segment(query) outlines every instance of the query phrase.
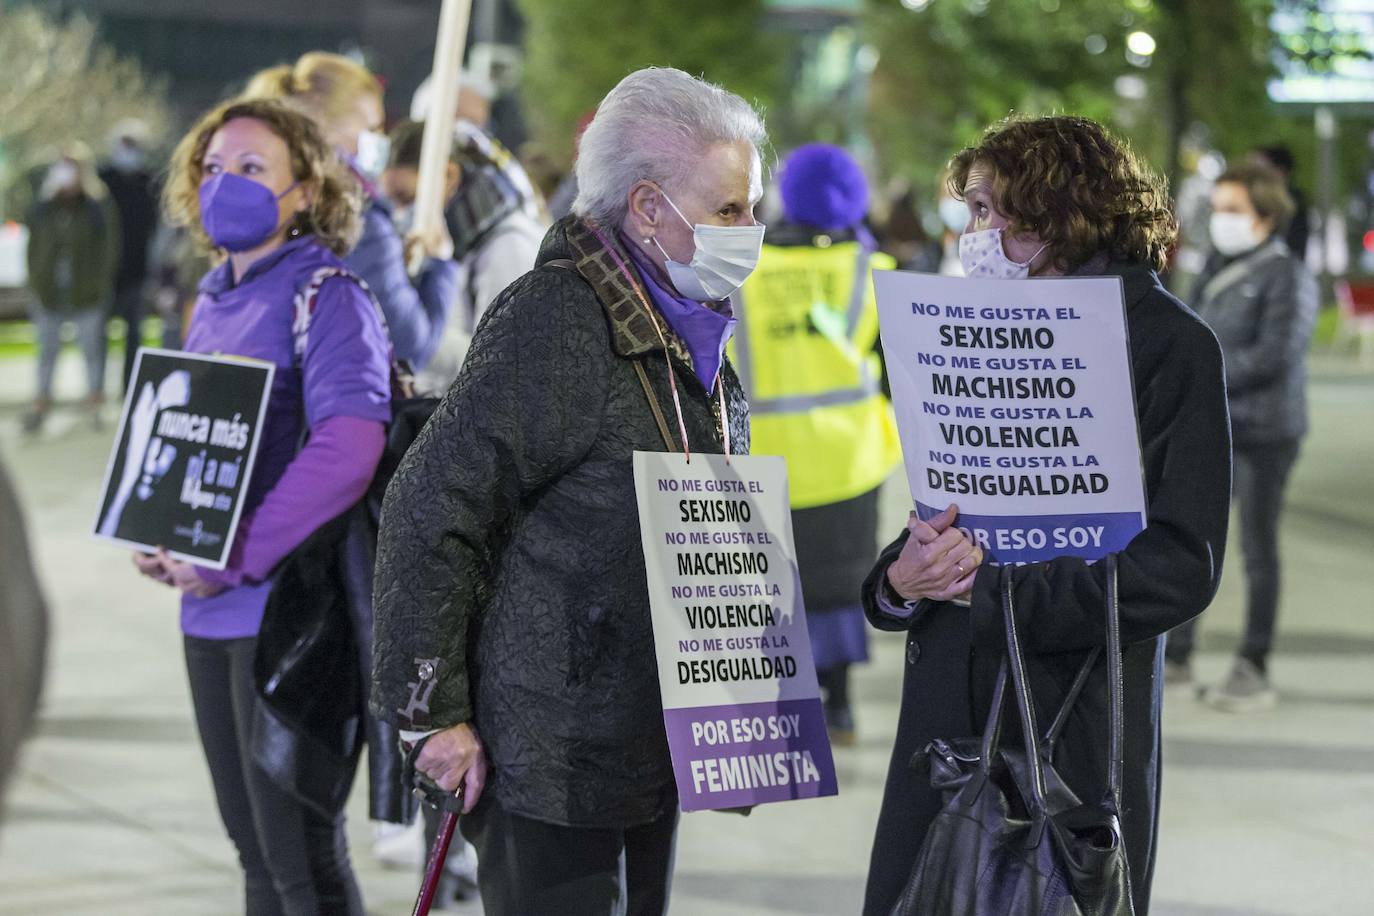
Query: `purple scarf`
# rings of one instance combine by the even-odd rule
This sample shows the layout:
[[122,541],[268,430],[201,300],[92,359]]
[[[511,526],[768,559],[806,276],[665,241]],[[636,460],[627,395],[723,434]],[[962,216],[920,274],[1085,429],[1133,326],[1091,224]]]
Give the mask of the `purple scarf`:
[[664,288],[655,278],[653,264],[622,237],[620,241],[629,252],[638,270],[650,299],[675,332],[684,342],[692,359],[694,373],[708,392],[712,390],[724,358],[725,348],[738,320],[730,314],[729,300],[723,300],[724,313],[716,311],[704,303],[680,297]]

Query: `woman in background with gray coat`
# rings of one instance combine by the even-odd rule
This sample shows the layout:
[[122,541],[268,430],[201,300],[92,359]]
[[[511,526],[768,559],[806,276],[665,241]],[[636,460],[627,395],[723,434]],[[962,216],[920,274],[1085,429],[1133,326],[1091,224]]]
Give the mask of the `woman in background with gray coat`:
[[[1247,591],[1247,618],[1244,639],[1227,680],[1200,693],[1208,704],[1232,713],[1272,708],[1278,696],[1268,680],[1267,661],[1275,628],[1280,590],[1278,528],[1283,491],[1307,427],[1305,358],[1319,304],[1316,280],[1284,241],[1284,230],[1295,209],[1281,174],[1257,163],[1233,167],[1220,177],[1213,192],[1210,232],[1216,251],[1195,285],[1190,303],[1216,334],[1223,350],[1234,447],[1234,499],[1238,502]],[[1165,682],[1182,685],[1191,683],[1190,659],[1196,623],[1194,619],[1169,635]]]

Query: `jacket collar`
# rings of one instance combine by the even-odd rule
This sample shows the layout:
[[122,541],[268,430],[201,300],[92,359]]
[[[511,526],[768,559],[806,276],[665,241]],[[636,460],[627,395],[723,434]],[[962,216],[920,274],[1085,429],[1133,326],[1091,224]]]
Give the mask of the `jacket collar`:
[[233,281],[232,268],[227,258],[205,275],[198,287],[199,292],[217,296],[222,295],[233,288],[246,285],[271,269],[298,249],[304,247],[314,241],[313,235],[303,235],[293,239],[289,239],[276,249],[251,265],[237,284]]
[[1100,253],[1087,261],[1070,275],[1075,276],[1118,276],[1123,282],[1123,297],[1126,308],[1129,312],[1153,292],[1166,293],[1155,271],[1144,263],[1123,261],[1112,261],[1104,253]]
[[[551,228],[542,245],[538,260],[540,264],[560,258],[568,258],[574,262],[579,273],[591,286],[607,316],[610,327],[613,348],[620,357],[631,358],[654,352],[668,351],[675,359],[691,368],[693,364],[687,348],[664,319],[652,316],[647,306],[648,298],[634,263],[617,241],[614,232],[599,227],[595,230],[580,218],[570,216],[561,220]],[[628,271],[633,280],[627,280],[620,264]],[[663,337],[655,327],[656,320]]]

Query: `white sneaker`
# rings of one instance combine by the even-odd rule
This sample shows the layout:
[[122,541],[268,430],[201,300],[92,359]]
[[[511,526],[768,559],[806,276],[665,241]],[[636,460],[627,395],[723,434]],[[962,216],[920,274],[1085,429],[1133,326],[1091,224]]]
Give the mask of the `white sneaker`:
[[445,872],[468,881],[475,887],[477,879],[477,854],[474,846],[464,840],[461,836],[455,835],[453,839],[445,865]]
[[424,828],[423,819],[417,816],[411,824],[406,825],[378,822],[374,822],[374,839],[372,847],[373,856],[380,864],[389,869],[416,871],[424,866]]
[[1265,674],[1251,662],[1242,658],[1237,658],[1226,680],[1220,684],[1206,689],[1200,698],[1210,706],[1221,711],[1233,713],[1249,713],[1265,711],[1274,708],[1278,701],[1278,695]]

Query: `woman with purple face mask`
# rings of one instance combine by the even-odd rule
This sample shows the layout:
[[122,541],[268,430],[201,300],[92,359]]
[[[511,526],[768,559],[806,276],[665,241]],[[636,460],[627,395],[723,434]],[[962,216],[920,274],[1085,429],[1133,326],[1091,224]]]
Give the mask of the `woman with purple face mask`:
[[[1204,610],[1217,589],[1226,537],[1230,483],[1230,437],[1220,348],[1211,331],[1157,280],[1176,233],[1164,186],[1124,143],[1087,118],[1059,117],[1008,120],[993,126],[976,145],[957,154],[951,162],[950,190],[969,210],[959,249],[965,272],[975,278],[1105,276],[1121,278],[1147,497],[1147,526],[1118,556],[1125,720],[1120,820],[1137,915],[1148,913],[1158,807],[1161,693],[1164,634]],[[866,611],[875,627],[907,633],[906,665],[899,725],[871,861],[864,913],[890,914],[944,798],[910,762],[932,739],[981,734],[1005,643],[997,567],[983,564],[983,553],[957,528],[957,505],[926,522],[915,517],[880,557],[862,590]],[[1104,644],[1105,565],[1063,557],[1014,568],[1011,580],[1036,709],[1057,711],[1088,654]],[[1106,797],[1107,697],[1105,666],[1099,659],[1055,749],[1055,767],[1080,799],[1093,802]]]
[[181,591],[181,619],[192,700],[220,811],[244,872],[248,914],[362,913],[360,894],[349,863],[341,810],[322,811],[281,788],[253,762],[254,664],[256,641],[277,566],[317,529],[354,505],[366,491],[381,455],[389,412],[389,346],[375,305],[363,287],[348,277],[330,278],[319,286],[308,334],[301,338],[293,327],[296,297],[321,270],[342,270],[340,255],[357,235],[359,203],[355,188],[309,119],[273,101],[227,103],[211,112],[183,139],[174,154],[166,194],[169,221],[190,228],[204,245],[226,256],[201,282],[186,342],[189,352],[219,353],[270,361],[277,364],[256,462],[226,570],[214,571],[173,559],[164,552],[134,556],[140,572]]

